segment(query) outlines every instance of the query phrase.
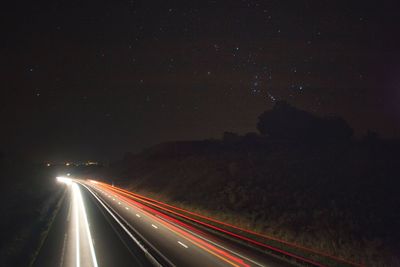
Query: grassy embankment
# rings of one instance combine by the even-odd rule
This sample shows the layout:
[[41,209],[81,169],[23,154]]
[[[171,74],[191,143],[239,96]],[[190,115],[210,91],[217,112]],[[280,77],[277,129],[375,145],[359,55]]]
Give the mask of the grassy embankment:
[[125,177],[119,182],[127,188],[151,197],[248,229],[357,262],[362,262],[371,266],[392,266],[399,263],[395,252],[399,247],[399,235],[397,229],[399,224],[400,202],[397,190],[399,184],[398,159],[397,153],[399,146],[397,142],[381,141],[370,143],[361,141],[341,144],[307,144],[282,142],[265,139],[248,139],[244,138],[234,143],[219,141],[187,142],[165,144],[154,147],[137,155],[133,155],[112,166],[115,177]]

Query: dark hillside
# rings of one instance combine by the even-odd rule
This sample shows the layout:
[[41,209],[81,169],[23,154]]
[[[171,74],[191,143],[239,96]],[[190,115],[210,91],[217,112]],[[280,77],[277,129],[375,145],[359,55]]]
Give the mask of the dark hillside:
[[339,139],[332,135],[321,138],[302,138],[315,130],[313,125],[304,130],[300,138],[290,138],[297,135],[292,133],[284,138],[259,135],[252,133],[242,137],[232,133],[225,133],[223,140],[164,143],[148,149],[139,154],[126,154],[123,160],[112,165],[113,176],[122,178],[120,183],[135,191],[161,198],[167,201],[210,214],[219,218],[251,229],[315,248],[356,261],[361,260],[377,264],[383,261],[391,261],[399,247],[400,234],[397,228],[400,223],[400,197],[398,191],[400,185],[399,158],[400,145],[399,141],[379,139],[376,134],[369,133],[367,137],[356,141],[348,135],[343,139],[343,132],[349,133],[340,121]]

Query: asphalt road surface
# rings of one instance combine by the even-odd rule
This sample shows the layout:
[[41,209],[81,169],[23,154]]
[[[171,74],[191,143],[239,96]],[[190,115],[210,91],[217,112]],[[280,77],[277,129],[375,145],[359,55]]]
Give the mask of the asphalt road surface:
[[202,231],[170,217],[161,214],[108,189],[92,183],[64,178],[60,181],[65,183],[67,187],[66,196],[57,214],[42,248],[33,266],[58,266],[62,267],[83,266],[196,266],[200,267],[217,266],[267,266],[274,267],[290,265],[266,254],[255,251],[250,248]]

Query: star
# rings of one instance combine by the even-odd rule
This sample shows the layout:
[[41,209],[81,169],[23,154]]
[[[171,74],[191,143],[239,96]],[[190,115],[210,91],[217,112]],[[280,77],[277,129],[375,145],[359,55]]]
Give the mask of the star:
[[254,88],[251,89],[252,94],[254,95],[258,95],[260,93],[260,89],[254,87]]
[[276,99],[273,95],[268,92],[267,93],[268,96],[273,102],[277,100]]

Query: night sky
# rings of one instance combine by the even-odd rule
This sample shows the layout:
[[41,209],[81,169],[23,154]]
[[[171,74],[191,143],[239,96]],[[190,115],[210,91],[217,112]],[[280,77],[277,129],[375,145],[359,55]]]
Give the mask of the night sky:
[[200,139],[221,137],[224,131],[243,133],[256,131],[257,116],[263,111],[272,107],[275,101],[282,100],[319,115],[337,114],[344,117],[360,136],[369,128],[387,137],[400,137],[400,35],[397,5],[381,1],[333,1],[210,1],[196,7],[167,5],[165,0],[158,3],[151,1],[60,1],[19,1],[1,7],[2,29],[1,53],[0,148],[6,155],[16,155],[38,160],[107,160],[121,157],[125,151],[136,151],[164,141]]

